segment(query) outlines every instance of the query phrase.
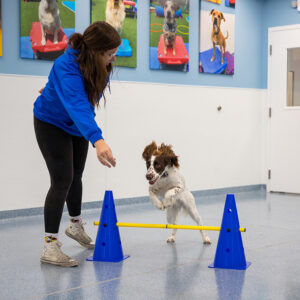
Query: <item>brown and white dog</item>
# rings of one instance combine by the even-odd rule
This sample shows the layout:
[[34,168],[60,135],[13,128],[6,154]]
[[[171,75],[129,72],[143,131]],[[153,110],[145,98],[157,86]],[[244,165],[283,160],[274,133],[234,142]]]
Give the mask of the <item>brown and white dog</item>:
[[119,35],[122,31],[124,20],[126,15],[124,1],[122,0],[107,0],[106,9],[106,22],[108,23],[115,28],[118,31]]
[[[149,195],[151,203],[160,210],[166,209],[168,224],[177,224],[178,213],[183,209],[199,226],[202,226],[202,222],[195,203],[195,200],[192,194],[185,185],[185,180],[183,176],[179,171],[179,167],[178,156],[172,151],[172,146],[163,144],[163,143],[158,147],[155,142],[153,142],[146,146],[142,155],[146,163],[147,170],[146,177],[149,183]],[[200,231],[201,233],[204,244],[211,244],[211,242],[205,231]],[[173,229],[171,236],[168,238],[167,242],[174,243],[176,238],[176,229]]]
[[41,0],[39,6],[39,19],[41,26],[42,37],[41,44],[44,46],[46,43],[46,35],[53,35],[53,40],[54,44],[58,44],[58,34],[60,30],[61,26],[60,16],[59,15],[59,11],[56,0]]
[[225,23],[225,19],[223,13],[214,9],[212,9],[210,13],[211,16],[212,14],[212,22],[213,26],[211,36],[211,40],[213,44],[213,58],[212,56],[211,61],[212,63],[215,59],[215,49],[216,45],[219,45],[221,53],[221,64],[225,63],[224,62],[223,56],[224,56],[226,49],[226,40],[229,36],[227,30],[227,35],[225,38],[221,31],[221,22],[223,19]]
[[176,3],[175,0],[164,0],[162,3],[164,11],[164,24],[163,28],[164,44],[164,53],[166,56],[167,52],[167,48],[172,48],[172,51],[174,57],[176,53],[175,47],[176,43],[177,27],[175,15],[176,15],[176,12],[179,7]]

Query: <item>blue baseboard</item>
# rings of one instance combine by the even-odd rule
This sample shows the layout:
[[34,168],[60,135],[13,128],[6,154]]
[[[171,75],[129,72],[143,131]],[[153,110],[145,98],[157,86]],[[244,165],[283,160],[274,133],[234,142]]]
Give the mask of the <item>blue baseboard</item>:
[[[202,197],[213,196],[231,194],[244,192],[261,191],[266,191],[266,185],[260,184],[262,185],[254,185],[235,187],[215,189],[196,191],[192,191],[195,198]],[[44,207],[39,207],[35,208],[20,209],[12,210],[0,211],[0,219],[8,219],[12,218],[29,216],[42,215]],[[115,199],[115,204],[116,206],[137,204],[141,203],[145,203],[149,202],[149,196],[143,196],[141,197],[126,198],[120,199]],[[102,206],[102,200],[98,201],[82,203],[82,210],[99,208],[99,210]],[[66,211],[66,208],[63,210]]]

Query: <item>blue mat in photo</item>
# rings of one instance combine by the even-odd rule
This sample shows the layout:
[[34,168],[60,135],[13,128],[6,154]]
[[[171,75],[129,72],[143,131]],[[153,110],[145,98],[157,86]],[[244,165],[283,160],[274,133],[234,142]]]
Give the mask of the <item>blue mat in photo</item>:
[[[20,37],[20,56],[21,58],[25,58],[34,59],[34,53],[31,46],[30,36]],[[63,30],[67,37],[68,39],[75,31],[75,29],[73,28],[64,28]]]
[[62,4],[73,12],[75,13],[75,1],[62,1]]
[[126,39],[122,39],[122,42],[119,48],[117,54],[116,52],[116,56],[123,57],[131,57],[132,55],[132,49],[128,40]]
[[202,66],[203,70],[204,73],[221,74],[226,68],[228,64],[228,62],[225,56],[223,58],[225,63],[221,64],[221,53],[218,47],[216,47],[215,58],[216,59],[212,62],[211,63],[211,59],[213,55],[213,48],[210,49],[206,51],[199,53],[199,59]]
[[[161,69],[160,63],[158,59],[158,48],[156,47],[150,47],[150,63],[149,65],[150,69],[154,70],[158,70]],[[187,43],[185,43],[186,48],[189,53],[189,44]]]

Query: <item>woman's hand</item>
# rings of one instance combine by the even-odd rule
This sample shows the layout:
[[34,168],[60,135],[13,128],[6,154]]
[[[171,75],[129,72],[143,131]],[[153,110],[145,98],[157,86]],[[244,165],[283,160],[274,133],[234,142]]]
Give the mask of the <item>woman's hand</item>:
[[96,151],[98,159],[103,165],[109,167],[109,169],[112,165],[114,168],[116,164],[116,160],[113,156],[112,152],[110,148],[105,142],[103,139],[102,139],[95,142],[94,145],[96,147]]

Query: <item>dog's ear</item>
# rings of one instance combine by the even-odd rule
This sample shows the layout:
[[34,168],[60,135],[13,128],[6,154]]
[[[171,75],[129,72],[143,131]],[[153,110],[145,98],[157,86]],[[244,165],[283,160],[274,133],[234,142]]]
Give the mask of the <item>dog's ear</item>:
[[225,20],[223,21],[225,22],[226,21],[224,17],[223,13],[221,13],[221,19]]
[[150,160],[151,157],[154,151],[157,150],[157,146],[155,142],[153,141],[152,143],[146,146],[142,155],[143,159],[146,161]]
[[160,6],[164,7],[165,3],[166,0],[160,0],[158,1],[160,5]]
[[171,161],[171,165],[177,167],[178,168],[179,167],[178,156],[177,157],[174,153],[174,156],[171,156],[170,161]]
[[209,14],[210,15],[212,15],[214,11],[214,9],[212,9]]
[[181,2],[183,1],[180,0],[174,0],[174,9],[176,13],[180,8],[182,4]]
[[179,167],[178,156],[173,152],[172,147],[171,145],[166,145],[163,143],[162,143],[158,150],[162,153],[161,156],[164,159],[165,165],[169,165],[177,167]]

